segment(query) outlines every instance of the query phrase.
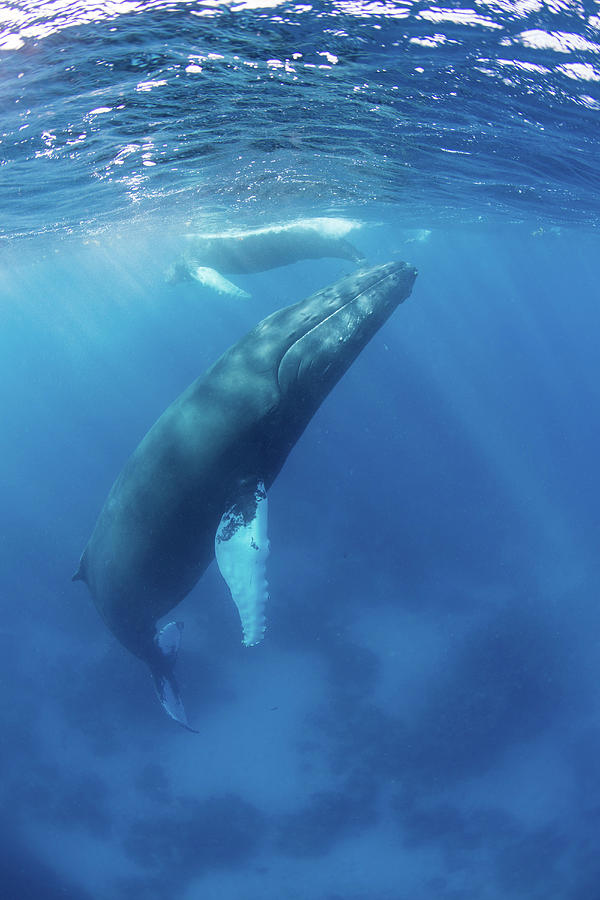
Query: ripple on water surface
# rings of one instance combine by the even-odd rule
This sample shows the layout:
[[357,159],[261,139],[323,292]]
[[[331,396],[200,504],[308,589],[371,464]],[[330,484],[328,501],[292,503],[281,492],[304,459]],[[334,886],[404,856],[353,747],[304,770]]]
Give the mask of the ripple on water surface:
[[531,218],[562,224],[577,222],[595,225],[599,215],[600,18],[574,2],[489,0],[447,8],[424,2],[327,2],[314,5],[260,0],[177,2],[34,3],[30,0],[4,8],[0,25],[0,96],[4,111],[0,153],[4,205],[0,235],[8,237],[57,229],[70,230],[157,215],[178,219],[198,210],[218,221],[234,211],[246,223],[291,213],[330,213],[374,205],[401,204],[404,224]]

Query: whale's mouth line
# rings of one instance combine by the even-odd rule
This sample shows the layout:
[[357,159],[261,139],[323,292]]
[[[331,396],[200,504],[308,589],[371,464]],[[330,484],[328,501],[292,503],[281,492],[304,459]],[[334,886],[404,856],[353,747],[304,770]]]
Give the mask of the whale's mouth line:
[[287,355],[298,343],[338,314],[365,294],[377,287],[390,278],[400,272],[403,268],[407,268],[406,263],[397,263],[392,270],[384,274],[378,279],[354,295],[348,300],[304,332],[294,340],[284,352],[279,360],[277,364],[277,381],[279,385],[279,375],[283,361]]

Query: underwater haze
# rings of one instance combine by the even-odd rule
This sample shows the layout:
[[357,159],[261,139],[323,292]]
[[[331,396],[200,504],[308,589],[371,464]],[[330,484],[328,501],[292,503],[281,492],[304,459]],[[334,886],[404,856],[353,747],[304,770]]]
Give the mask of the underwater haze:
[[[575,0],[452,0],[448,2],[231,0],[12,1],[0,3],[0,436],[2,529],[0,535],[0,896],[10,900],[600,900],[600,563],[600,387],[600,4]],[[165,408],[228,348],[268,315],[356,271],[356,260],[325,256],[253,272],[197,273],[188,235],[238,233],[316,218],[333,220],[369,266],[404,260],[419,269],[413,290],[325,399],[269,491],[268,626],[259,646],[243,647],[238,612],[214,562],[169,618],[186,623],[176,669],[193,735],[165,716],[145,667],[106,628],[85,585],[70,581],[108,493],[128,457]]]

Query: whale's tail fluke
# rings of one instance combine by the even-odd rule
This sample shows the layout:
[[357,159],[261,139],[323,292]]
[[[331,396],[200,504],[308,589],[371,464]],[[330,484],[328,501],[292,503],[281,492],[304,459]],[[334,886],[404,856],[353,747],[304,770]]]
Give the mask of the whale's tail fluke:
[[197,733],[188,723],[187,718],[180,694],[178,685],[174,675],[174,668],[181,640],[181,633],[183,629],[183,622],[171,622],[161,628],[154,638],[154,645],[158,652],[154,654],[149,664],[156,691],[161,704],[169,716],[178,723],[190,731]]

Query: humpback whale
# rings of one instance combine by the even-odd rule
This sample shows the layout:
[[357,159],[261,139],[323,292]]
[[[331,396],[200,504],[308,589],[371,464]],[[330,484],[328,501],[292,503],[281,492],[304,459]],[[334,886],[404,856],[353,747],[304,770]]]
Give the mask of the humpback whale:
[[347,219],[322,217],[298,220],[282,225],[273,225],[241,231],[234,231],[217,234],[189,234],[185,236],[187,244],[186,250],[179,260],[171,266],[167,274],[167,280],[171,283],[194,280],[221,293],[229,294],[239,298],[249,295],[223,276],[228,275],[257,273],[307,259],[339,258],[359,263],[364,261],[364,256],[344,237],[351,231],[360,227],[360,223]]
[[266,562],[269,550],[267,531],[267,492],[316,410],[366,344],[411,291],[417,270],[399,261],[356,272],[300,302],[274,312],[225,352],[205,374],[194,381],[164,412],[141,441],[112,486],[72,580],[85,580],[103,621],[124,646],[149,666],[159,699],[167,713],[180,724],[190,729],[173,672],[183,624],[172,621],[157,630],[157,622],[192,590],[214,556],[239,611],[245,646],[256,644],[263,638],[267,597]]

